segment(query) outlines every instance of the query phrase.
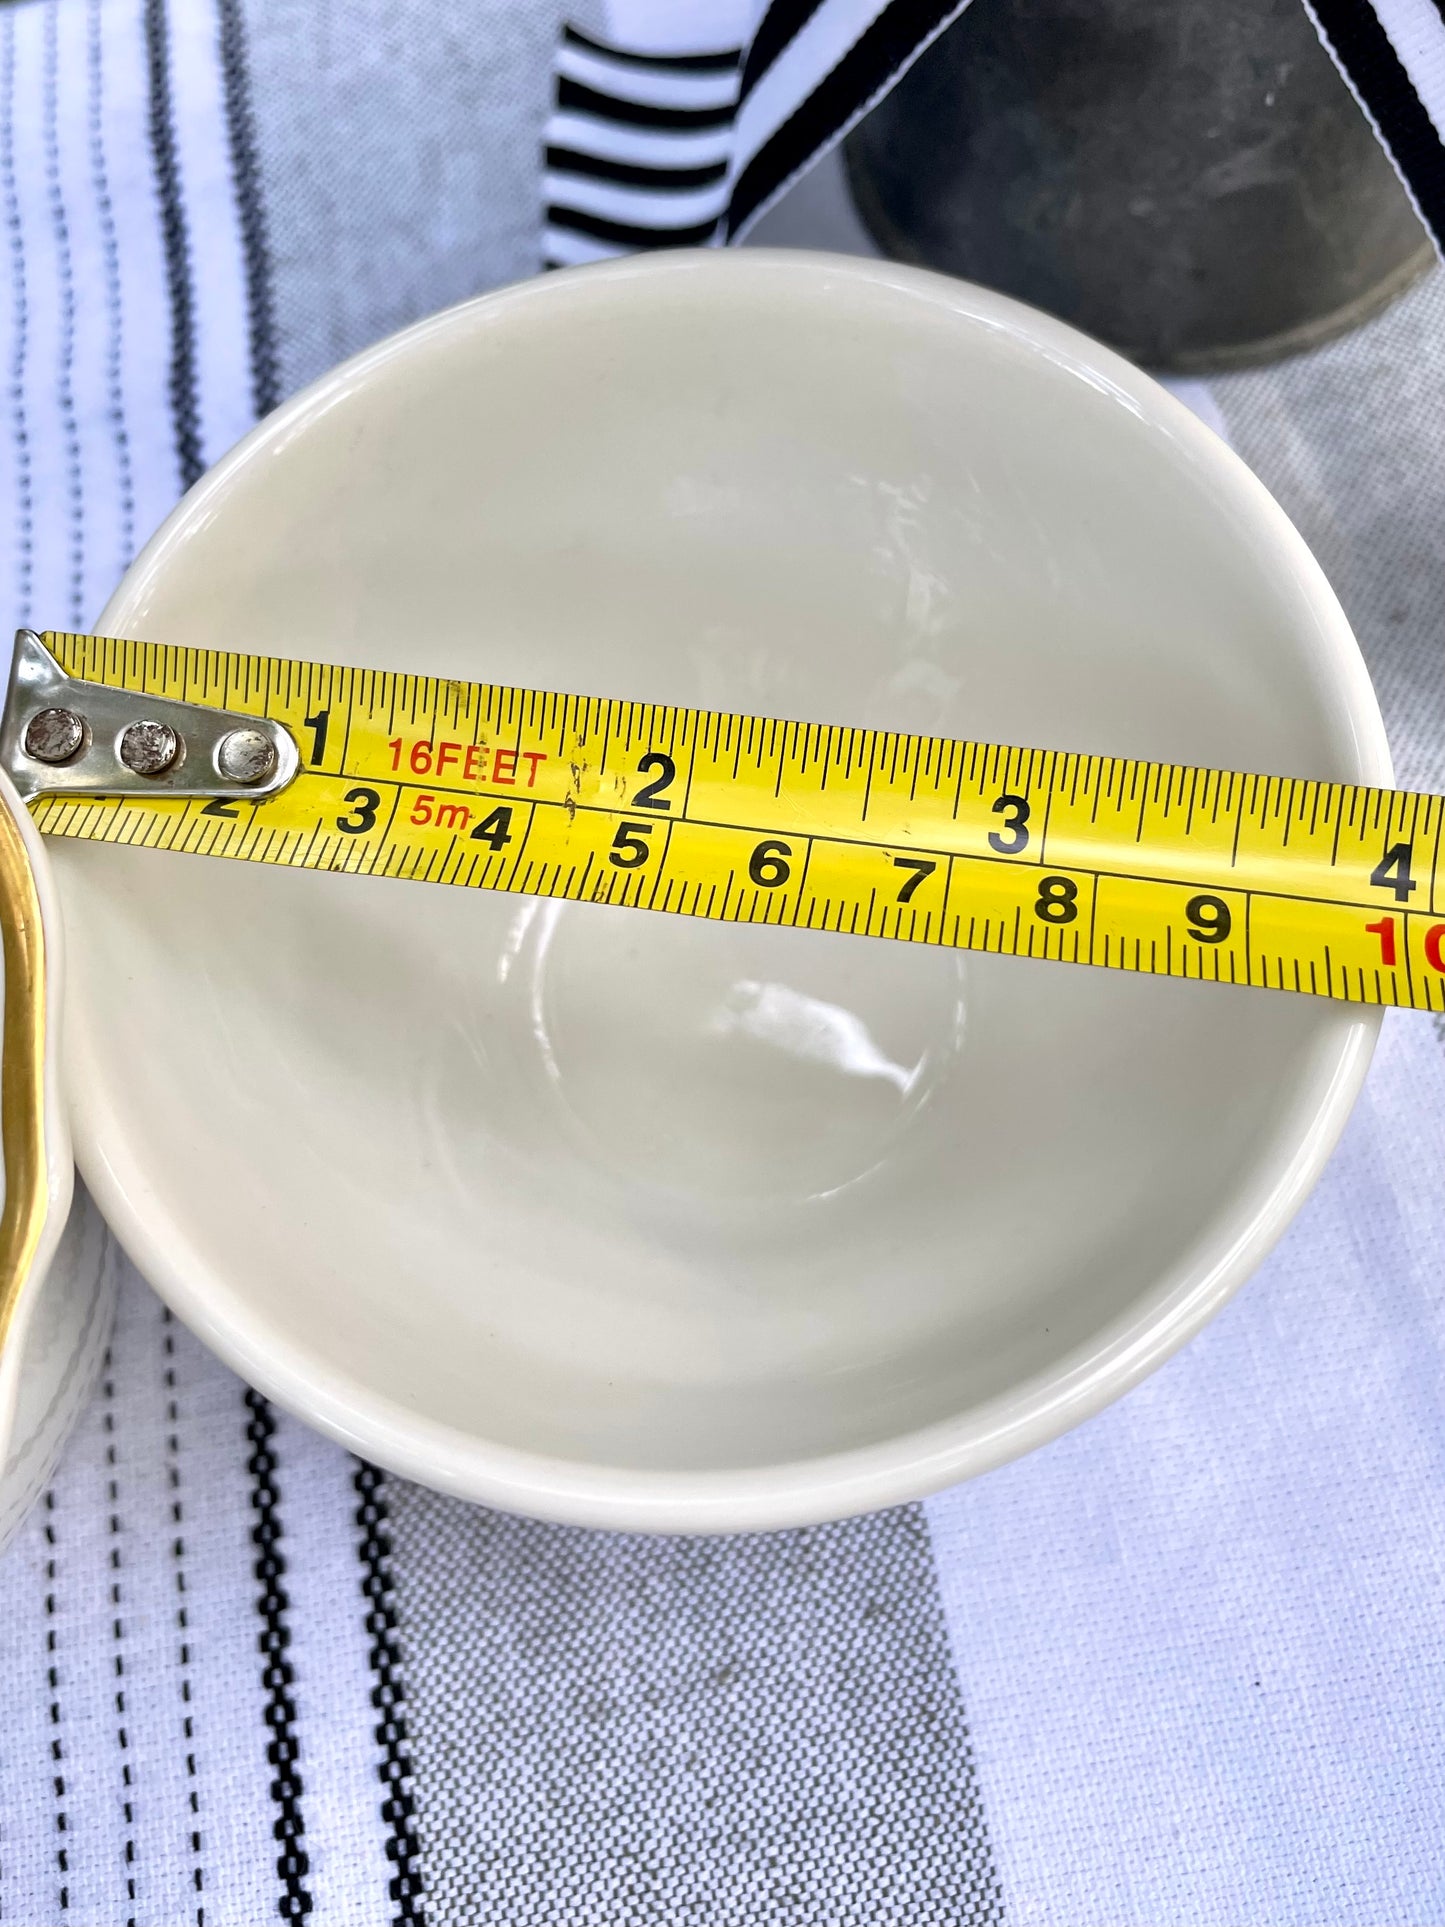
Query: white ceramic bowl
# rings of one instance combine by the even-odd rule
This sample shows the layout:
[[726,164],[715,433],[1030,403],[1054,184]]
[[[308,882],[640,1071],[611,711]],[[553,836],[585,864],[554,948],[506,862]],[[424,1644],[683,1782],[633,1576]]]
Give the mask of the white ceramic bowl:
[[[74,957],[67,1077],[80,1166],[136,1261],[191,1327],[266,1392],[370,1457],[445,1490],[559,1520],[630,1528],[724,1530],[824,1519],[914,1496],[1001,1462],[1100,1408],[1198,1330],[1276,1239],[1322,1165],[1366,1069],[1377,1017],[1311,1000],[874,943],[78,845],[57,852]],[[99,626],[116,634],[761,712],[1334,778],[1390,780],[1380,720],[1356,646],[1320,571],[1267,493],[1214,437],[1148,378],[1066,328],[988,292],[891,265],[813,256],[703,253],[618,263],[515,287],[419,325],[340,369],[271,417],[192,492],[130,572]]]
[[3,1117],[4,1212],[0,1220],[0,1548],[8,1541],[47,1480],[97,1374],[112,1322],[115,1277],[114,1250],[96,1208],[75,1181],[71,1144],[59,1074],[64,988],[64,943],[60,913],[45,847],[11,781],[0,771],[0,917],[4,923],[4,1020],[0,1048],[0,1113]]

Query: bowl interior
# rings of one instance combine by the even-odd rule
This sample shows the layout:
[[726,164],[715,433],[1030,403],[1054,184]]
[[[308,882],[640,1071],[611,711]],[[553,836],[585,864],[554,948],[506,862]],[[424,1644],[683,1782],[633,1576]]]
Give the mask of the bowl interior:
[[[1305,1000],[822,936],[77,845],[57,849],[73,955],[71,1076],[82,1165],[161,1289],[238,1366],[377,1456],[479,1495],[576,1516],[566,1467],[604,1469],[613,1495],[652,1475],[730,1477],[872,1449],[1048,1403],[1058,1385],[1175,1315],[1258,1219],[1365,1019]],[[1179,408],[1080,338],[979,291],[888,267],[757,255],[635,263],[526,286],[446,315],[345,368],[270,421],[191,497],[131,573],[99,626],[113,633],[774,714],[1331,777],[1360,775],[1369,699],[1341,617],[1275,510]]]

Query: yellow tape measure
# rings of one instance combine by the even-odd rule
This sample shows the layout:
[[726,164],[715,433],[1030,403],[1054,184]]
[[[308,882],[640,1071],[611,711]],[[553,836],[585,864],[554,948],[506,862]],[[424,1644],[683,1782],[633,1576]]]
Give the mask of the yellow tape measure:
[[164,698],[225,707],[284,722],[300,745],[301,773],[271,798],[41,799],[33,811],[44,832],[152,848],[605,903],[733,921],[819,929],[1445,1011],[1445,876],[1439,870],[1443,798],[1419,794],[581,697],[64,634],[44,638],[70,675]]

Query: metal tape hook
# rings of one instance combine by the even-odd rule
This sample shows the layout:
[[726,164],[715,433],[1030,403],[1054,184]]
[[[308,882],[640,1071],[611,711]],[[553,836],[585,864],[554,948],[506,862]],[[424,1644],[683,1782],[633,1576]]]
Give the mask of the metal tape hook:
[[297,773],[300,753],[288,728],[271,719],[147,695],[70,677],[33,629],[19,629],[0,729],[0,764],[26,802],[42,795],[169,795],[180,797],[268,796],[285,787]]

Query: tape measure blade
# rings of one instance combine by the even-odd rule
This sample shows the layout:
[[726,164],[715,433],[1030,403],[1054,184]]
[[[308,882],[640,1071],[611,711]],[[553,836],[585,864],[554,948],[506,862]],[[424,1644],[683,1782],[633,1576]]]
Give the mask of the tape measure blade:
[[1439,797],[1255,774],[581,696],[226,652],[52,632],[45,640],[72,676],[268,716],[292,730],[303,771],[285,791],[264,800],[40,799],[33,812],[46,833],[191,854],[554,897],[741,922],[780,925],[1445,1011],[1445,805]]

